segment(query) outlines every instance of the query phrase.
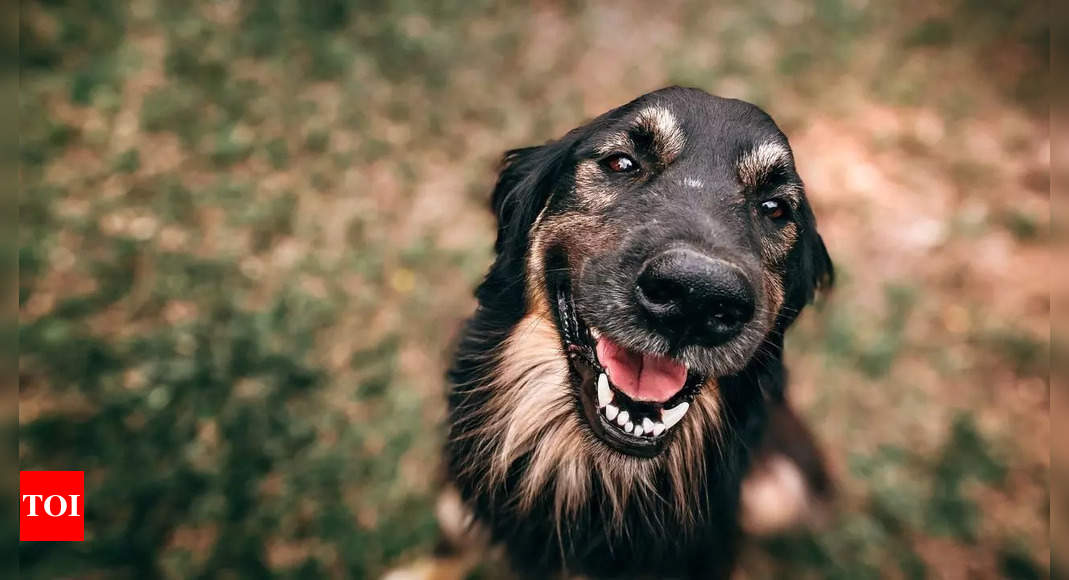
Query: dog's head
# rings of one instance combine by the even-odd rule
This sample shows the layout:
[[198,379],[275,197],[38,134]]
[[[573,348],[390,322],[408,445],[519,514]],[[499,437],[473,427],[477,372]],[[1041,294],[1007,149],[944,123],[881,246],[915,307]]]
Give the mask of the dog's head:
[[508,152],[493,198],[498,220],[496,284],[486,284],[485,293],[524,284],[524,312],[553,319],[562,348],[555,356],[566,358],[577,412],[596,438],[617,452],[647,458],[661,453],[694,399],[702,390],[715,388],[716,378],[741,372],[763,349],[777,357],[782,333],[821,286],[830,282],[833,270],[795,167],[787,139],[768,115],[753,105],[691,89],[671,88],[651,93],[599,117],[552,143]]

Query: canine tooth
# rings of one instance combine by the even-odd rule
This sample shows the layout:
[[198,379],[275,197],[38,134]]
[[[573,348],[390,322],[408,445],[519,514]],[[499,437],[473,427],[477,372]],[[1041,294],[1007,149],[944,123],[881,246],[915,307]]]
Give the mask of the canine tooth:
[[596,340],[601,337],[601,333],[596,328],[590,327],[589,330],[591,337]]
[[605,408],[604,412],[607,418],[611,421],[615,419],[619,413],[619,409],[612,404],[608,404]]
[[654,425],[650,418],[647,417],[642,419],[642,427],[645,432],[649,433],[653,431]]
[[613,401],[614,395],[609,385],[608,379],[606,373],[601,373],[598,378],[597,391],[598,403],[599,407],[604,407]]
[[617,423],[621,426],[626,425],[629,421],[629,413],[626,411],[621,411],[617,417]]
[[[632,422],[628,422],[624,427],[624,430],[629,433],[633,433],[631,432],[635,429],[635,425]],[[641,427],[637,428],[640,432],[641,428]]]
[[664,432],[666,428],[663,423],[658,422],[654,424],[652,433],[655,438],[660,435]]
[[670,428],[679,422],[686,413],[689,408],[689,403],[683,402],[674,407],[662,410],[662,420],[666,429]]

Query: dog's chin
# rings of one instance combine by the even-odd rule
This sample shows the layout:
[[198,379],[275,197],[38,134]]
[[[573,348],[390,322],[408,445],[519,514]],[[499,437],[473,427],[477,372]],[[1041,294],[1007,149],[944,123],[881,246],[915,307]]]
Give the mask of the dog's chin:
[[[629,350],[587,323],[577,315],[570,290],[565,283],[556,287],[554,311],[563,348],[569,363],[570,377],[583,421],[595,438],[614,451],[635,457],[652,458],[664,452],[685,417],[693,399],[708,379],[708,375],[689,368],[682,362],[657,355]],[[620,358],[654,362],[669,376],[660,383],[671,385],[648,396],[631,381],[626,389],[616,383],[633,377],[622,376]],[[610,351],[614,360],[604,360]]]

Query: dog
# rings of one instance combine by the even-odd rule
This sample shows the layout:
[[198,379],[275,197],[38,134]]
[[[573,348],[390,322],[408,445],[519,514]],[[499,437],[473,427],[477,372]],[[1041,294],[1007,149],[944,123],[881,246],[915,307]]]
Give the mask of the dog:
[[734,570],[745,527],[758,533],[790,524],[810,502],[828,495],[831,485],[815,442],[786,402],[782,337],[817,292],[832,285],[833,266],[808,203],[787,138],[768,114],[752,104],[688,88],[670,87],[641,96],[544,145],[507,152],[491,200],[498,222],[494,263],[476,292],[478,308],[463,329],[451,371],[445,466],[448,483],[438,507],[443,541],[439,562],[478,544],[499,548],[517,576],[533,578],[725,578]]

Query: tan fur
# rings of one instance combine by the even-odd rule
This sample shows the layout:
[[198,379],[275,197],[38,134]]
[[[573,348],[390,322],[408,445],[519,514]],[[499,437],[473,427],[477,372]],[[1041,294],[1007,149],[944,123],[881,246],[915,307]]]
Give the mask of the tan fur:
[[764,282],[767,306],[763,309],[766,316],[767,324],[771,327],[785,300],[785,289],[780,276],[773,272],[766,270],[764,276]]
[[[486,414],[486,427],[472,437],[483,438],[492,449],[492,460],[485,480],[489,489],[503,483],[513,463],[530,453],[530,459],[516,497],[516,509],[527,511],[542,494],[552,494],[559,525],[566,525],[568,517],[589,499],[592,478],[598,478],[608,494],[614,518],[620,518],[634,496],[659,493],[654,484],[656,473],[666,471],[670,475],[672,500],[669,505],[683,521],[696,522],[701,502],[694,496],[705,471],[703,443],[707,432],[717,432],[719,404],[715,382],[711,382],[694,401],[691,409],[677,427],[676,439],[663,456],[650,459],[622,456],[605,448],[591,438],[575,410],[567,366],[555,325],[543,315],[530,314],[518,325],[497,357],[497,374],[492,386],[498,394],[481,412]],[[658,513],[648,513],[651,524],[661,519]]]
[[[612,243],[613,235],[575,237],[575,232],[605,231],[593,216],[571,213],[536,223],[528,259],[528,309],[529,313],[517,326],[497,356],[495,388],[500,392],[486,412],[492,419],[487,422],[486,434],[498,434],[488,483],[501,483],[513,462],[531,452],[525,479],[521,481],[518,508],[528,510],[539,495],[552,490],[559,523],[564,521],[588,499],[592,477],[598,477],[613,506],[614,517],[621,517],[633,494],[657,493],[652,478],[659,470],[668,469],[674,482],[673,497],[683,519],[694,519],[693,507],[699,505],[698,498],[690,496],[699,488],[694,484],[704,473],[702,441],[706,432],[717,432],[719,405],[715,381],[711,380],[678,427],[677,439],[663,457],[648,459],[621,456],[602,447],[581,424],[575,410],[566,357],[562,351],[559,333],[552,319],[543,286],[545,249],[550,241],[568,244],[572,258],[597,252]],[[570,265],[578,272],[582,264]]]
[[[573,212],[543,219],[541,215],[532,229],[530,248],[528,252],[526,268],[528,312],[549,314],[549,308],[545,294],[545,268],[543,260],[550,244],[562,244],[568,248],[568,255],[573,273],[579,273],[583,265],[582,261],[584,257],[608,250],[618,241],[618,233],[609,228],[595,215],[584,212]],[[598,232],[598,235],[590,235],[590,232]]]
[[436,506],[435,514],[445,540],[452,546],[458,549],[472,548],[485,545],[489,539],[485,530],[478,525],[470,508],[464,503],[456,489],[450,485],[445,488],[440,494]]
[[810,501],[807,485],[799,469],[792,461],[780,454],[776,454],[769,457],[760,458],[743,482],[741,497],[741,522],[747,533],[755,535],[768,535],[785,531],[806,521],[810,511]]
[[603,171],[597,162],[592,160],[586,160],[579,163],[576,168],[575,181],[575,197],[581,204],[579,209],[586,213],[598,213],[609,207],[616,200],[616,190],[605,185],[603,177]]
[[[798,225],[792,222],[787,224],[775,235],[768,238],[761,248],[762,258],[766,264],[764,282],[767,299],[767,312],[773,319],[784,301],[784,288],[780,276],[776,273],[798,239]],[[736,168],[740,181],[747,187],[758,187],[771,171],[791,163],[791,153],[785,146],[777,142],[765,142],[755,146],[739,158]],[[796,203],[802,191],[789,185],[785,190],[786,197]]]
[[794,245],[798,238],[798,225],[792,222],[787,224],[780,230],[776,236],[771,236],[761,248],[762,257],[766,263],[774,266],[780,263],[787,255]]
[[763,278],[766,300],[765,313],[769,315],[769,325],[773,321],[782,306],[785,299],[785,289],[781,273],[783,262],[797,241],[798,237],[798,225],[792,222],[784,226],[776,236],[770,236],[761,247],[761,255],[766,265],[763,269]]
[[[638,112],[632,127],[648,134],[651,138],[655,154],[658,158],[660,164],[667,165],[676,159],[682,151],[686,143],[686,137],[673,114],[666,108],[659,106],[650,106]],[[603,138],[594,148],[595,152],[600,155],[606,155],[621,151],[632,151],[635,147],[628,132],[619,132]]]
[[380,580],[461,580],[465,579],[477,563],[477,552],[472,552],[462,556],[452,557],[439,557],[422,559],[405,566],[387,572]]
[[759,144],[755,146],[739,158],[736,164],[736,170],[741,183],[748,187],[757,187],[768,176],[770,172],[778,167],[788,166],[791,162],[791,154],[787,146],[777,142],[772,141]]
[[675,117],[668,109],[660,106],[652,106],[639,111],[636,121],[636,125],[651,134],[655,150],[662,163],[666,165],[671,163],[682,151],[686,143],[686,138]]

